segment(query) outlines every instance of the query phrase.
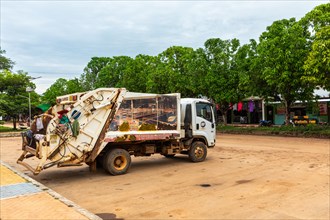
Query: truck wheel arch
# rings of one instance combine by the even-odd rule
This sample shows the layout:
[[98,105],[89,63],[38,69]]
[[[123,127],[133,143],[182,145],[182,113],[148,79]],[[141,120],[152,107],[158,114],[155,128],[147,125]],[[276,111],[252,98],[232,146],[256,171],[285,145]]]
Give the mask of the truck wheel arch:
[[186,141],[185,144],[186,145],[192,146],[193,143],[199,141],[199,142],[203,142],[207,147],[208,145],[208,143],[206,139],[204,138],[206,137],[200,136],[194,136],[194,137]]

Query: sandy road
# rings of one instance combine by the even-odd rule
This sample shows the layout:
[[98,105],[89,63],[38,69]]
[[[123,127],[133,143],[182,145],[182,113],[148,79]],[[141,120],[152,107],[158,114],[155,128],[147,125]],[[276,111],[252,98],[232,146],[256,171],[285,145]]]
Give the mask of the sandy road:
[[106,219],[112,218],[125,219],[297,219],[330,219],[330,140],[257,136],[229,135],[221,135],[217,136],[217,144],[215,148],[209,149],[207,161],[200,163],[190,163],[187,156],[179,155],[172,159],[168,159],[158,155],[147,157],[134,158],[128,174],[120,176],[110,176],[101,170],[94,173],[90,173],[87,166],[68,168],[51,168],[42,172],[39,176],[34,176],[22,166],[16,164],[16,160],[20,154],[20,138],[0,138],[1,160],[21,171],[92,212]]

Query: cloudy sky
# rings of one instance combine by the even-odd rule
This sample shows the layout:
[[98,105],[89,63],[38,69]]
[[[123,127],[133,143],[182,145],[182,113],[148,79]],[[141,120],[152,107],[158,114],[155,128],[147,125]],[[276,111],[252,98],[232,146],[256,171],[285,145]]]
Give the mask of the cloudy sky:
[[42,77],[33,81],[37,86],[36,92],[43,93],[56,79],[61,78],[71,79],[80,76],[92,56],[104,56],[108,57],[124,55],[134,57],[139,54],[156,55],[173,45],[185,46],[195,48],[203,47],[204,42],[210,38],[232,39],[237,38],[243,43],[247,43],[249,39],[257,39],[264,30],[276,20],[294,17],[299,19],[318,5],[330,2],[329,1],[297,0],[288,1],[280,0],[260,0],[250,1],[246,0],[226,1],[221,0],[207,1],[189,1],[185,0],[177,1],[140,1],[136,0],[126,1],[121,1],[49,0],[36,0],[32,1],[24,0],[0,0],[1,13],[1,49],[6,51],[6,56],[16,62],[14,71],[23,70],[33,77]]

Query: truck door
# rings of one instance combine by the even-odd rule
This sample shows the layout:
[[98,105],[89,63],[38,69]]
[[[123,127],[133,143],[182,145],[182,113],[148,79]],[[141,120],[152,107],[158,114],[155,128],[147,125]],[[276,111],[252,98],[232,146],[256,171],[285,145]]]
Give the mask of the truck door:
[[208,145],[209,146],[215,146],[216,132],[215,117],[212,104],[210,103],[200,102],[196,102],[195,113],[195,123],[193,123],[193,135],[196,136],[203,136],[207,139]]

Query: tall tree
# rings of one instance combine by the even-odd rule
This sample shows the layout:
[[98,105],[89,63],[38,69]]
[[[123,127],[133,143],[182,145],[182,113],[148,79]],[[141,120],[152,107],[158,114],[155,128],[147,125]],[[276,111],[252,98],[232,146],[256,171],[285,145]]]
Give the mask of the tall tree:
[[316,7],[310,12],[305,15],[299,22],[303,25],[305,25],[306,30],[310,33],[310,39],[313,43],[312,42],[312,47],[304,66],[307,74],[303,79],[329,90],[330,90],[330,2]]
[[205,49],[208,63],[209,67],[208,72],[206,76],[206,82],[208,90],[208,96],[220,105],[220,110],[223,116],[224,123],[228,122],[227,121],[227,111],[230,107],[230,103],[236,103],[244,98],[245,94],[241,93],[239,88],[240,82],[240,75],[237,69],[234,59],[240,44],[238,39],[226,40],[217,39],[210,39],[205,42]]
[[164,76],[168,76],[167,86],[170,92],[179,92],[184,97],[191,96],[192,92],[190,87],[190,83],[192,76],[190,71],[189,73],[189,65],[192,61],[194,50],[191,48],[178,46],[174,46],[167,49],[158,56],[163,65],[158,67],[164,67],[159,71],[163,71]]
[[80,81],[82,88],[86,91],[91,90],[96,88],[96,86],[95,84],[98,77],[98,75],[102,69],[110,63],[112,59],[108,57],[92,57],[88,64],[87,65],[84,69],[84,73],[81,76]]
[[129,60],[124,71],[124,73],[122,79],[121,86],[124,87],[130,91],[135,92],[146,92],[147,90],[147,76],[152,72],[154,68],[153,61],[153,56],[143,55],[140,54],[135,57],[135,59],[133,59]]
[[154,57],[153,56],[153,60],[152,64],[154,68],[152,68],[153,71],[148,74],[147,79],[146,86],[147,92],[152,93],[163,93],[163,94],[171,92],[169,84],[170,78],[169,71],[167,70],[168,66],[166,63],[162,62],[159,55]]
[[313,93],[313,87],[301,80],[304,75],[303,65],[307,57],[310,46],[307,40],[307,33],[304,27],[291,18],[290,20],[285,19],[274,22],[271,26],[267,27],[267,31],[263,32],[260,38],[260,42],[257,48],[258,56],[257,63],[261,68],[261,79],[265,82],[264,86],[269,88],[270,90],[260,90],[260,93],[267,93],[262,95],[269,95],[270,91],[275,95],[279,94],[286,108],[286,124],[289,124],[290,116],[290,106],[297,100],[311,100]]
[[122,87],[122,82],[125,71],[127,65],[132,59],[131,57],[125,56],[116,56],[118,57],[113,57],[106,66],[102,68],[98,74],[95,82],[95,86],[96,88],[105,87]]
[[202,48],[197,48],[199,49],[195,50],[187,66],[187,71],[189,74],[188,82],[186,86],[189,90],[190,94],[189,97],[207,96],[209,94],[208,91],[209,89],[206,82],[206,76],[208,72],[209,68],[207,57],[204,49]]
[[[29,110],[28,100],[28,96],[26,90],[27,87],[35,88],[35,86],[31,81],[30,83],[30,78],[26,72],[20,71],[17,73],[13,73],[8,70],[0,71],[0,95],[1,99],[0,104],[0,112],[11,117],[13,121],[13,128],[16,129],[16,124],[19,114],[24,114],[26,115]],[[31,92],[30,99],[33,107],[39,100],[39,96],[35,92]]]
[[264,87],[265,84],[263,80],[259,78],[260,73],[260,69],[258,65],[254,65],[258,55],[257,52],[257,43],[255,40],[251,39],[249,43],[241,46],[238,50],[234,57],[235,69],[237,69],[239,77],[239,84],[238,89],[241,94],[245,94],[245,96],[252,96],[258,94],[260,90],[264,90],[269,91],[269,89]]

